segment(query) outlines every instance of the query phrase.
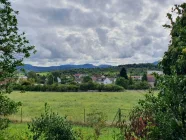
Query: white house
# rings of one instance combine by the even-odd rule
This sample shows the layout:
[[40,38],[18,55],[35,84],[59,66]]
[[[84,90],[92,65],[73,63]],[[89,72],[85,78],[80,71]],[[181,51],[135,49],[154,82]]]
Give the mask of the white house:
[[61,83],[61,80],[58,76],[57,79],[58,83]]
[[163,71],[150,70],[148,70],[147,73],[147,75],[153,75],[151,74],[155,73],[159,75],[163,75]]
[[114,84],[114,83],[116,80],[116,78],[106,78],[103,80],[103,84],[106,84],[104,85],[109,84]]

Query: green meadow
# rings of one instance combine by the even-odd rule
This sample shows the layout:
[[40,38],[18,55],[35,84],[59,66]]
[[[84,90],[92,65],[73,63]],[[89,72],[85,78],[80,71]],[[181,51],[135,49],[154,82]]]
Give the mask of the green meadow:
[[[106,115],[108,119],[107,124],[111,124],[119,108],[123,110],[121,112],[123,116],[127,115],[134,106],[138,103],[139,99],[144,99],[144,95],[149,92],[147,91],[127,90],[123,92],[30,92],[20,93],[18,90],[8,95],[11,99],[18,102],[18,101],[22,102],[22,106],[16,114],[8,117],[14,121],[18,121],[18,123],[11,124],[9,128],[5,131],[5,135],[8,134],[6,139],[12,139],[16,140],[27,139],[29,135],[33,135],[28,130],[27,122],[28,124],[32,118],[40,116],[44,111],[44,104],[47,103],[52,111],[57,113],[62,116],[67,116],[67,119],[74,122],[73,129],[75,132],[79,132],[83,135],[83,139],[93,139],[94,135],[94,130],[90,127],[84,127],[79,125],[75,125],[75,124],[84,122],[84,110],[85,112],[85,122],[86,120],[86,115],[94,111],[102,112]],[[116,128],[106,127],[101,131],[101,135],[98,140],[113,140],[116,135],[121,131]],[[22,107],[22,123],[20,123],[21,119],[21,109]]]
[[[22,118],[23,122],[27,122],[31,121],[32,118],[40,116],[40,114],[44,112],[44,104],[47,103],[52,111],[57,113],[62,116],[67,116],[67,119],[71,121],[78,122],[83,122],[84,120],[84,112],[85,110],[85,115],[94,111],[103,112],[106,116],[107,114],[108,122],[112,122],[118,110],[118,108],[122,109],[122,113],[123,115],[127,115],[132,108],[136,105],[139,99],[143,99],[145,93],[148,93],[148,91],[127,91],[129,90],[122,92],[66,92],[62,93],[58,92],[29,92],[21,93],[18,91],[12,93],[8,95],[9,97],[15,101],[18,101],[22,102]],[[21,108],[15,115],[10,116],[8,117],[12,120],[19,121],[21,120]]]
[[[6,140],[26,140],[33,134],[28,130],[28,126],[27,123],[18,124],[20,123],[16,124],[11,124],[9,128],[3,131],[4,132],[4,136],[8,139]],[[73,131],[76,132],[81,132],[82,136],[83,134],[83,139],[87,140],[89,140],[87,139],[92,140],[94,136],[94,131],[93,129],[89,127],[77,126],[73,126]],[[109,127],[105,128],[101,131],[101,136],[100,134],[99,140],[113,140],[115,135],[119,133],[119,129],[115,128],[109,128],[111,127],[107,128]]]

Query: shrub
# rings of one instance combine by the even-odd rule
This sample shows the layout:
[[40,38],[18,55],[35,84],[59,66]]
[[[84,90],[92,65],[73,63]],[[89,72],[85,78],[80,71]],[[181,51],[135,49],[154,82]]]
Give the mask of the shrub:
[[142,90],[149,89],[150,88],[150,84],[149,86],[148,82],[144,81],[135,81],[133,84],[128,86],[128,90],[129,89],[133,90],[131,89],[138,90]]
[[90,126],[93,127],[94,131],[94,139],[97,140],[101,134],[101,131],[106,125],[107,116],[102,112],[95,112],[94,110],[94,112],[87,114],[87,121]]
[[70,124],[67,122],[66,118],[61,117],[57,114],[52,112],[50,114],[48,110],[47,104],[45,104],[45,113],[40,116],[40,117],[33,119],[31,123],[29,125],[28,123],[28,128],[33,134],[33,138],[34,140],[38,140],[39,138],[43,137],[47,140],[74,140],[75,138],[73,134],[72,128]]
[[79,89],[83,91],[93,90],[97,90],[98,88],[97,84],[92,82],[87,82],[89,83],[84,83],[80,84],[80,85]]
[[104,85],[103,90],[106,91],[117,91],[117,92],[125,90],[124,89],[124,88],[120,86],[111,84],[107,84],[109,85]]
[[129,84],[129,80],[126,79],[122,77],[118,77],[116,80],[116,85],[118,85],[126,89],[127,89]]

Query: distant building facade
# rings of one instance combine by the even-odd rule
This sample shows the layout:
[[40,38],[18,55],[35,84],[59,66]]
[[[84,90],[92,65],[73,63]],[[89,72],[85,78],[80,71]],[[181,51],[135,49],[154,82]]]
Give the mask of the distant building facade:
[[132,80],[137,80],[141,81],[142,80],[142,76],[131,76]]
[[163,72],[162,71],[158,71],[148,70],[147,73],[147,82],[152,86],[150,87],[154,87],[156,80],[155,76],[153,74],[155,73],[159,75],[163,75]]

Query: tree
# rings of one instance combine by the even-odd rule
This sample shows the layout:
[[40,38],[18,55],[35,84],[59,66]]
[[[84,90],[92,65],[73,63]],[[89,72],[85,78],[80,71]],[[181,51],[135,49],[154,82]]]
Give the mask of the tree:
[[147,81],[147,74],[145,72],[142,77],[142,81]]
[[169,51],[165,52],[163,59],[160,64],[160,65],[162,68],[164,73],[170,75],[174,73],[181,75],[186,74],[186,31],[185,33],[186,27],[186,18],[185,13],[186,15],[186,8],[185,10],[186,4],[186,3],[184,3],[180,5],[175,5],[175,8],[172,9],[172,12],[178,15],[177,16],[175,20],[175,22],[171,13],[168,13],[167,16],[170,21],[171,24],[170,25],[166,24],[164,26],[165,28],[172,29],[171,30],[170,34],[171,38],[168,50]]
[[36,72],[32,71],[28,72],[27,75],[28,79],[34,79],[36,82],[38,79]]
[[50,85],[54,84],[54,76],[52,74],[48,74],[47,77],[47,84]]
[[123,78],[128,79],[127,72],[125,68],[123,67],[120,72],[120,77],[125,77]]
[[[11,83],[13,83],[15,75],[14,74],[18,66],[22,66],[24,58],[28,58],[32,52],[35,53],[35,51],[34,46],[29,46],[29,41],[25,38],[24,33],[20,34],[19,33],[17,25],[17,19],[16,17],[18,13],[18,11],[14,11],[11,7],[10,1],[6,0],[1,0],[0,3],[0,73],[1,71],[0,78],[0,83],[1,81],[0,88],[0,115],[5,115],[3,116],[9,115],[16,112],[17,109],[20,104],[10,100],[4,93],[10,93],[11,91]],[[0,118],[0,129],[4,128],[6,128],[1,126],[7,126],[8,121],[4,119]]]
[[128,88],[129,82],[128,80],[122,77],[118,77],[116,80],[115,84],[116,82],[116,86],[117,85],[124,87],[126,90]]
[[84,78],[83,76],[83,81],[81,82],[85,83],[92,82],[92,78],[89,76],[85,76]]

